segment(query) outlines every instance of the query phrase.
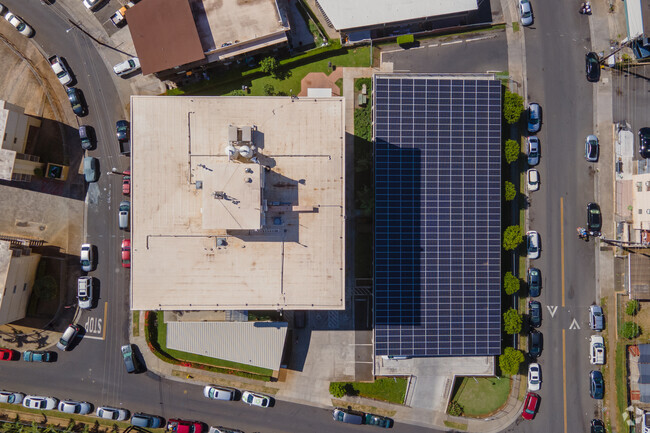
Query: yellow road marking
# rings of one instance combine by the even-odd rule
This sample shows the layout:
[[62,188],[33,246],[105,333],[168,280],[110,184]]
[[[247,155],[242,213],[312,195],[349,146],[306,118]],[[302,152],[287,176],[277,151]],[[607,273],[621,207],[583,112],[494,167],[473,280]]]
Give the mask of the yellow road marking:
[[[561,263],[560,265],[562,269],[562,308],[564,308],[564,198],[560,196],[560,257]],[[564,430],[566,431],[566,427]]]
[[564,328],[562,331],[562,358],[563,380],[563,399],[564,421],[564,433],[567,433],[567,409],[566,386],[566,342],[565,337],[566,331]]
[[104,321],[102,331],[102,338],[104,341],[106,332],[107,314],[107,302],[105,302],[104,315]]

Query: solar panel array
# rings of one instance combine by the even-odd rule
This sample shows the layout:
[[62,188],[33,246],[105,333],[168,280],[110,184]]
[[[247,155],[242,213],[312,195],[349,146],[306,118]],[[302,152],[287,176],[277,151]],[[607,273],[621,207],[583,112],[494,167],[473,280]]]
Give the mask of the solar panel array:
[[375,355],[410,356],[486,356],[500,354],[501,341],[501,83],[486,76],[476,77],[393,74],[374,76],[375,180]]

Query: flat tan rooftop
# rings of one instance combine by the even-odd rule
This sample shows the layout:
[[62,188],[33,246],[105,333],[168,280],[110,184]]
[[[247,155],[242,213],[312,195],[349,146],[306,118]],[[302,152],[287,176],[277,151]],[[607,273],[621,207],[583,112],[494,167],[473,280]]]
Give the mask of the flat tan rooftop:
[[[155,309],[181,310],[344,309],[345,180],[344,175],[344,102],[342,98],[236,97],[193,97],[131,96],[132,151],[131,158],[132,196],[131,308],[135,310]],[[232,159],[227,155],[230,125],[241,128],[252,127],[252,145],[258,150],[255,159]]]

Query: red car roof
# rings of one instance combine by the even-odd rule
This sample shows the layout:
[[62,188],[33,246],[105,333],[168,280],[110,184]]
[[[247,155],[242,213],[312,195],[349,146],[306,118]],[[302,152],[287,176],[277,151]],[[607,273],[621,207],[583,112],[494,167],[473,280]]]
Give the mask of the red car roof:
[[539,395],[535,394],[536,393],[529,392],[527,395],[522,413],[522,417],[527,420],[532,420],[536,414],[539,401]]

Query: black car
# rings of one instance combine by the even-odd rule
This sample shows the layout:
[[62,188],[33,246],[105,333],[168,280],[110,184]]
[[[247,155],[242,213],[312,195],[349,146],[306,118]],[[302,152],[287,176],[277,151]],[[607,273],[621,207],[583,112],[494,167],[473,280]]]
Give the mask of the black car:
[[528,342],[528,348],[529,356],[534,359],[539,357],[541,355],[543,343],[543,338],[541,333],[536,331],[532,331],[529,335]]
[[89,150],[94,148],[95,136],[94,131],[92,127],[87,125],[81,125],[79,128],[79,134],[81,142],[81,147],[85,150]]
[[74,113],[80,117],[86,116],[88,113],[87,106],[84,99],[82,92],[78,88],[72,87],[66,90],[70,102]]
[[536,301],[529,301],[529,309],[530,325],[534,328],[541,326],[541,306],[540,302]]
[[588,203],[587,208],[587,227],[590,232],[595,232],[599,233],[601,229],[602,225],[602,221],[601,212],[600,208],[598,204],[591,202],[593,203]]
[[532,297],[537,297],[540,295],[541,287],[541,273],[539,269],[534,267],[528,269],[527,280],[529,291],[529,295]]
[[603,421],[596,419],[592,419],[590,424],[591,426],[591,433],[604,433],[606,432],[605,427]]
[[642,158],[650,158],[650,128],[646,127],[640,129],[638,133],[640,142],[639,143],[639,153]]
[[586,61],[586,77],[589,82],[598,82],[600,78],[600,61],[598,55],[594,52],[590,52],[586,54],[585,63]]
[[595,399],[603,399],[604,395],[604,382],[603,377],[601,372],[597,370],[592,370],[590,373],[590,396]]
[[118,141],[122,142],[130,140],[129,139],[129,122],[125,120],[119,120],[116,124],[116,134]]

